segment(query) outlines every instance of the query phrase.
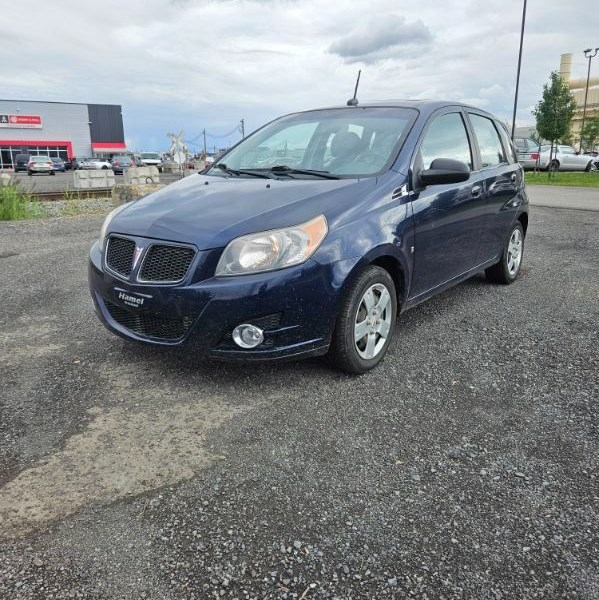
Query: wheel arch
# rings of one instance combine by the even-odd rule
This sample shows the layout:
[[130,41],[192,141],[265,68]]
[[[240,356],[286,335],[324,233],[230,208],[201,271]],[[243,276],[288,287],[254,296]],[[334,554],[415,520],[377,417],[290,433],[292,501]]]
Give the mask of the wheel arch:
[[522,226],[524,235],[526,238],[527,229],[529,220],[528,215],[528,214],[524,212],[519,215],[517,219],[520,223]]
[[346,277],[342,287],[341,297],[354,279],[365,268],[372,265],[381,267],[386,270],[394,281],[398,305],[399,307],[403,306],[407,297],[409,272],[405,261],[395,246],[385,245],[372,250],[356,263]]

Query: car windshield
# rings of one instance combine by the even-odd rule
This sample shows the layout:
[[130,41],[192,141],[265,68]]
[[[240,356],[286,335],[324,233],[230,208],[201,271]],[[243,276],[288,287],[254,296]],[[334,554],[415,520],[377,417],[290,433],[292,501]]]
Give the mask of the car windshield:
[[[233,174],[246,175],[235,171],[257,171],[267,172],[276,167],[274,175],[310,177],[325,173],[338,177],[354,177],[375,175],[388,168],[396,156],[417,114],[416,110],[408,108],[386,107],[347,108],[320,110],[299,113],[283,117],[267,125],[247,138],[222,157],[208,173],[212,175],[229,176]],[[294,169],[304,172],[294,173]]]
[[130,162],[133,160],[128,156],[116,156],[112,158],[113,162]]
[[63,160],[59,157],[53,157],[50,159],[54,162],[63,162]]
[[156,153],[142,153],[141,156],[144,159],[154,159],[159,160],[159,155]]
[[30,159],[34,162],[49,162],[50,160],[51,159],[47,156],[34,156]]

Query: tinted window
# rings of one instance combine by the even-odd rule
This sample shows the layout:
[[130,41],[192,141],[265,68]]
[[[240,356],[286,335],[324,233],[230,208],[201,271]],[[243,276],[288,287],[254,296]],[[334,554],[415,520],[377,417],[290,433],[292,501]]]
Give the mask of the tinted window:
[[497,165],[508,162],[496,128],[491,119],[474,114],[469,114],[470,118],[479,146],[483,168]]
[[422,142],[420,150],[424,170],[430,168],[432,161],[438,158],[447,158],[457,160],[467,164],[472,170],[472,157],[468,137],[462,117],[459,113],[449,113],[436,118],[429,127]]

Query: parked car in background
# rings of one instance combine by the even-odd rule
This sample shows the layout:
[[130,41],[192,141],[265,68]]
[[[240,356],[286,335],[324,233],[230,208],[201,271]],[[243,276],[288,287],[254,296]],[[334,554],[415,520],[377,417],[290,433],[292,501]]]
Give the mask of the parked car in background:
[[517,153],[518,161],[524,169],[532,169],[537,168],[537,161],[539,157],[539,143],[533,139],[527,138],[515,138],[514,143]]
[[111,163],[112,168],[115,174],[121,174],[128,169],[137,166],[136,161],[131,156],[127,155],[120,155],[118,156],[113,156]]
[[592,157],[591,158],[593,163],[594,169],[599,170],[599,152],[595,151],[589,151],[584,153],[584,155]]
[[542,145],[539,157],[539,168],[544,169],[549,169],[557,171],[590,171],[593,167],[593,159],[587,155],[578,153],[573,147],[564,145],[554,146],[551,160],[550,155],[551,145]]
[[[330,364],[352,373],[365,373],[381,362],[395,333],[397,314],[481,272],[493,283],[511,284],[520,272],[528,223],[528,203],[523,173],[504,125],[487,112],[455,102],[397,101],[308,111],[282,117],[257,130],[220,158],[206,174],[188,177],[133,202],[121,205],[107,216],[89,256],[89,282],[96,313],[108,330],[129,340],[168,347],[184,345],[208,356],[225,359],[274,360],[326,355]],[[402,353],[398,349],[393,368],[402,368]],[[477,294],[471,294],[468,303],[476,311]],[[504,314],[506,327],[513,325],[512,316]]]
[[51,158],[53,165],[54,171],[63,172],[67,171],[66,170],[65,162],[62,158],[58,157],[51,157]]
[[160,156],[158,153],[150,152],[141,153],[140,160],[142,166],[156,166],[159,172],[162,172],[162,161]]
[[30,160],[31,155],[27,153],[23,153],[21,154],[16,154],[14,158],[14,172],[18,172],[22,171],[27,172],[27,166]]
[[79,169],[87,170],[100,169],[111,169],[112,167],[111,163],[107,160],[102,158],[97,158],[94,157],[90,158],[84,158],[79,164]]
[[29,161],[27,165],[27,172],[30,176],[36,173],[46,173],[50,175],[55,175],[54,164],[52,160],[49,156],[45,155],[38,155],[34,156],[31,156]]

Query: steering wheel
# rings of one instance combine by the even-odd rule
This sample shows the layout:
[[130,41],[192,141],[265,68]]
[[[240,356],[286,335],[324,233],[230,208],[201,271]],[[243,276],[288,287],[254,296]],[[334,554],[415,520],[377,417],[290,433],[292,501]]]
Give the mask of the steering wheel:
[[384,165],[387,160],[386,156],[380,153],[368,150],[361,153],[355,157],[352,161],[352,163],[358,163],[362,162],[368,165],[375,165],[379,166]]
[[297,165],[298,161],[297,157],[287,156],[283,156],[281,157],[274,157],[263,163],[266,166],[270,167],[280,165],[290,166]]

